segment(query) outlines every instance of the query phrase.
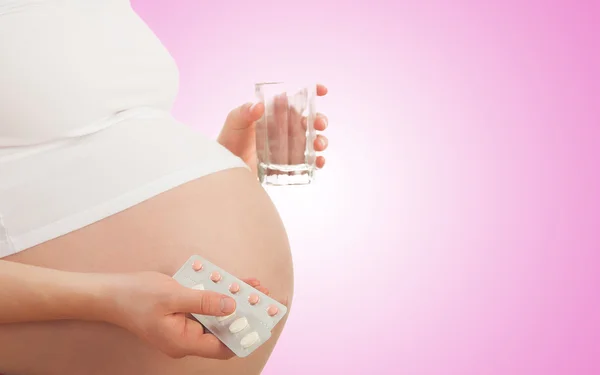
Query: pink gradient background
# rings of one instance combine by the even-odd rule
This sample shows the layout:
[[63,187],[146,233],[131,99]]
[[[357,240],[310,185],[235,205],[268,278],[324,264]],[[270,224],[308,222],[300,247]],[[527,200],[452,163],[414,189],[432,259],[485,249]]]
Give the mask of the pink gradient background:
[[181,90],[174,114],[181,120],[209,134],[216,135],[229,109],[253,98],[253,82],[294,78],[324,82],[331,92],[317,104],[330,118],[328,166],[320,173],[318,183],[308,187],[269,190],[287,226],[295,257],[296,289],[293,310],[284,334],[264,374],[499,374],[600,374],[600,183],[598,161],[600,157],[600,6],[598,1],[294,1],[133,1],[133,5],[171,52],[181,68]]

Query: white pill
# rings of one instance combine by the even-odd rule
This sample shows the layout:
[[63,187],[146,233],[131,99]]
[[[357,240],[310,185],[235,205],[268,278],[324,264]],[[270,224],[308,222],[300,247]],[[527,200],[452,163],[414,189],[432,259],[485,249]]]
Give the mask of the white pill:
[[243,317],[239,318],[230,324],[229,328],[230,332],[235,333],[241,332],[243,330],[248,326],[248,322],[246,317]]
[[241,339],[240,344],[245,349],[249,348],[258,342],[260,338],[258,333],[255,331],[246,335]]
[[204,284],[196,284],[198,285],[194,285],[192,288],[192,289],[197,290],[205,290],[204,286],[202,285]]
[[235,312],[231,314],[226,316],[221,316],[217,317],[217,321],[221,322],[226,320],[235,315]]

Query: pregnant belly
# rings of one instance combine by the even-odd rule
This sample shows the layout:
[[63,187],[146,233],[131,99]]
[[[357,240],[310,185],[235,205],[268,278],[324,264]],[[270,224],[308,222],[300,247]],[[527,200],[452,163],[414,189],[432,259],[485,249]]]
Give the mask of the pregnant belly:
[[[257,277],[270,291],[272,296],[281,301],[290,303],[293,290],[292,264],[287,237],[279,216],[267,195],[247,170],[237,168],[212,174],[166,192],[134,207],[52,241],[9,257],[6,259],[41,266],[81,272],[117,272],[158,271],[171,275],[193,254],[199,254],[240,277]],[[242,360],[216,361],[191,358],[184,360],[172,360],[129,337],[102,326],[99,330],[85,325],[56,326],[48,325],[38,328],[23,326],[10,330],[0,328],[0,347],[7,349],[0,352],[0,362],[4,368],[15,373],[48,374],[68,374],[89,373],[89,369],[102,369],[103,374],[143,373],[148,375],[169,374],[258,374],[266,362],[276,338],[280,335],[284,322],[279,323],[268,343],[253,355]],[[68,365],[52,360],[61,357]]]
[[0,13],[0,104],[0,147],[28,145],[70,137],[86,132],[86,128],[102,128],[102,122],[107,121],[118,112],[137,107],[152,107],[167,110],[172,106],[178,89],[178,71],[173,59],[152,32],[124,1],[112,1],[76,6],[77,2],[61,2],[47,1],[5,14]]
[[292,264],[287,236],[282,222],[271,200],[248,170],[241,168],[233,168],[208,175],[162,193],[129,209],[108,217],[89,226],[11,256],[6,259],[48,267],[83,272],[114,272],[159,271],[170,275],[174,274],[191,255],[199,254],[239,277],[259,277],[278,299],[290,299],[292,276]]

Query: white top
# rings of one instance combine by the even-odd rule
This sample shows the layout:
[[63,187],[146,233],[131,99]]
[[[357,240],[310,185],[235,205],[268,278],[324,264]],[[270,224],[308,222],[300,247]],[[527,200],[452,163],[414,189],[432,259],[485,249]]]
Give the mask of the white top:
[[79,0],[0,0],[0,258],[78,229],[129,207],[171,188],[194,179],[226,168],[245,167],[242,161],[217,144],[174,120],[170,113],[178,88],[178,71],[173,59],[157,38],[131,8],[128,0],[83,1]]

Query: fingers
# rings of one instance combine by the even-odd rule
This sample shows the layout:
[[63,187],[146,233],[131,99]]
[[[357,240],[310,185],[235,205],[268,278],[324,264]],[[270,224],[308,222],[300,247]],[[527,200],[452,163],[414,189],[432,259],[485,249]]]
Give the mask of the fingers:
[[241,106],[236,108],[229,113],[225,122],[225,128],[232,130],[244,130],[248,128],[263,115],[264,111],[264,104],[260,102],[256,103],[247,103]]
[[325,136],[318,134],[314,142],[314,147],[315,151],[320,152],[325,150],[328,146],[328,140]]
[[289,105],[287,95],[277,95],[273,101],[273,115],[267,117],[268,153],[273,164],[288,164],[288,148],[289,150],[288,139]]
[[[319,134],[314,141],[313,147],[316,152],[321,152],[326,150],[328,146],[328,138],[324,136]],[[328,119],[324,114],[318,113],[314,122],[314,126],[315,130],[320,131],[324,131],[328,126]],[[317,156],[315,163],[317,168],[320,169],[325,166],[325,158],[322,156]],[[302,120],[302,126],[305,132],[307,128],[307,119],[305,116]]]
[[244,278],[246,279],[242,279],[242,281],[253,287],[259,286],[260,285],[260,281],[258,279],[254,278]]
[[[260,102],[256,103],[246,103],[235,109],[230,112],[225,123],[226,127],[233,130],[243,130],[251,126],[254,122],[259,120],[264,113],[265,107],[263,103]],[[324,130],[327,126],[327,119],[324,115],[319,115],[315,124],[315,130]],[[278,102],[275,103],[275,112],[282,113],[282,110],[277,111],[278,107],[287,109],[288,104],[287,101],[287,97],[281,96]],[[317,96],[325,96],[328,92],[327,87],[321,84],[317,84]],[[319,116],[323,117],[325,121],[321,126],[316,124],[320,123]],[[278,123],[281,123],[283,119],[279,119]]]
[[[316,118],[314,122],[314,129],[318,131],[325,131],[328,126],[328,117],[320,113],[317,113]],[[305,132],[307,129],[307,117],[303,117],[302,120],[301,125],[302,123],[302,128]]]
[[233,357],[234,353],[228,348],[215,336],[211,334],[205,334],[202,325],[196,321],[191,319],[186,319],[186,325],[184,329],[183,339],[180,344],[182,346],[181,351],[185,352],[188,355],[200,356],[200,357],[225,360]]
[[327,94],[328,92],[328,88],[321,84],[317,84],[317,96],[323,96]]
[[270,293],[269,289],[261,285],[259,280],[255,278],[247,278],[241,280],[258,290],[266,295],[270,295]]
[[315,130],[320,131],[324,131],[328,126],[328,118],[324,115],[320,113],[318,113],[315,120],[314,125]]
[[269,294],[270,296],[270,292],[269,289],[263,286],[259,286],[255,287],[255,288],[264,294],[268,296]]
[[234,312],[236,307],[235,300],[225,295],[210,291],[203,291],[186,288],[182,288],[183,290],[173,297],[171,308],[173,312],[190,313],[213,316],[223,316],[228,315]]
[[256,121],[260,119],[262,116],[264,112],[265,108],[264,104],[262,102],[258,102],[247,107],[247,108],[244,112],[244,114],[246,121],[251,123]]
[[322,156],[318,156],[316,160],[316,167],[320,169],[324,167],[325,163],[325,158]]
[[289,150],[288,163],[292,165],[300,164],[304,163],[307,139],[306,132],[306,128],[303,124],[302,107],[306,104],[304,98],[300,97],[292,97],[291,100],[292,100],[288,114],[288,144]]

